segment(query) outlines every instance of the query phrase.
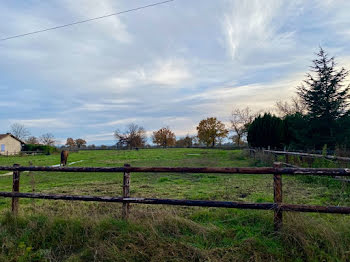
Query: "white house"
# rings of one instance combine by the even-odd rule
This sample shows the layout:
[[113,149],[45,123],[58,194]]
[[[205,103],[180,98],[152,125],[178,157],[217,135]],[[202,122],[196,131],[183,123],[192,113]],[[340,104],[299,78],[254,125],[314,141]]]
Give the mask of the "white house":
[[21,152],[22,147],[25,143],[11,134],[9,133],[5,133],[7,134],[0,134],[0,155],[12,155],[17,154]]

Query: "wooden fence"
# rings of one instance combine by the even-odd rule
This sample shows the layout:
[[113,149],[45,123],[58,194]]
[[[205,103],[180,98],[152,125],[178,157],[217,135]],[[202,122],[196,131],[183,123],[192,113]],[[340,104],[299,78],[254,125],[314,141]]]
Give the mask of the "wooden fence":
[[11,156],[28,155],[42,155],[45,153],[42,151],[21,151],[11,152],[8,151],[4,152],[0,152],[0,156],[7,156],[7,157]]
[[[80,201],[117,202],[122,203],[122,214],[125,219],[129,216],[129,203],[148,204],[177,205],[182,206],[191,206],[246,209],[269,210],[274,211],[274,226],[275,230],[281,229],[283,218],[283,211],[310,212],[330,213],[339,214],[350,214],[350,207],[332,206],[299,205],[283,203],[282,192],[282,175],[306,175],[329,176],[350,176],[350,169],[334,168],[284,168],[279,163],[275,163],[274,167],[264,167],[256,168],[244,167],[214,168],[204,167],[200,168],[188,167],[132,167],[126,163],[123,167],[53,167],[31,166],[21,166],[16,164],[12,166],[0,166],[0,170],[13,171],[13,187],[12,192],[0,192],[0,196],[12,198],[12,211],[15,216],[18,212],[19,203],[17,199],[22,198]],[[134,198],[130,196],[130,184],[131,172],[179,173],[208,173],[237,174],[256,175],[273,174],[274,203],[253,203],[241,202],[219,201],[193,200],[149,198]],[[90,196],[68,195],[61,195],[34,193],[20,193],[20,171],[69,172],[93,172],[124,173],[122,197]]]
[[281,151],[273,150],[269,150],[261,149],[263,150],[255,149],[246,149],[249,150],[250,154],[255,154],[256,152],[260,152],[274,155],[276,161],[278,155],[284,155],[285,157],[285,162],[288,163],[289,163],[289,156],[296,156],[301,158],[305,157],[312,158],[319,158],[331,160],[336,161],[350,162],[350,158],[348,157],[333,156],[331,155],[314,154],[298,152]]

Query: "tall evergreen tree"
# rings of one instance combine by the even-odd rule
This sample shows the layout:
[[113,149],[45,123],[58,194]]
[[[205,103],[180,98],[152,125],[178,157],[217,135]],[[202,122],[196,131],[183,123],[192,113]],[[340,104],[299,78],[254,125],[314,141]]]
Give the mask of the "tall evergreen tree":
[[337,127],[337,120],[346,114],[348,109],[350,94],[350,85],[346,86],[343,83],[349,72],[343,68],[337,69],[334,57],[329,58],[327,53],[321,48],[317,54],[317,58],[312,61],[311,72],[307,74],[307,78],[304,82],[298,89],[298,94],[306,105],[308,110],[310,138],[311,146],[319,149],[323,147],[324,144],[328,144],[329,147],[334,147],[336,142],[336,136],[335,132]]
[[349,103],[348,99],[350,98],[350,85],[345,87],[342,83],[345,79],[349,72],[343,68],[336,70],[335,68],[336,64],[333,57],[329,58],[326,52],[321,47],[317,54],[317,58],[313,60],[313,66],[311,66],[311,73],[307,73],[307,79],[298,89],[298,94],[307,106],[310,117],[318,119],[331,120],[335,120],[345,114]]

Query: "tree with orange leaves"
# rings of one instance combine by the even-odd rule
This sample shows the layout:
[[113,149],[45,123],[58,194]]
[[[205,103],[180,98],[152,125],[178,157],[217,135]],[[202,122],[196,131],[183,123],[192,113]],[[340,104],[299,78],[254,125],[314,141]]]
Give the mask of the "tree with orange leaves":
[[152,135],[153,143],[154,143],[165,148],[166,147],[170,146],[174,146],[176,142],[176,137],[174,133],[167,127],[163,127],[157,131],[153,132],[153,137]]
[[217,139],[226,137],[229,131],[226,129],[224,124],[215,117],[210,117],[208,118],[200,121],[199,125],[197,127],[198,136],[199,142],[206,144],[207,147],[211,146],[214,147],[217,140]]

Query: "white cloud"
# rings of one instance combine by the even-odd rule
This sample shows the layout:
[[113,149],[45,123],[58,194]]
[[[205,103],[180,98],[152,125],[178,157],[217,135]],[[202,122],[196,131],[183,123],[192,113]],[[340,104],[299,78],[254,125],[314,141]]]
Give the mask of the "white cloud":
[[233,107],[244,107],[248,106],[256,111],[263,110],[271,110],[275,106],[275,102],[279,100],[285,101],[290,99],[290,97],[295,96],[296,88],[304,78],[304,73],[296,73],[281,79],[265,83],[257,83],[245,85],[235,85],[223,87],[218,86],[204,92],[190,96],[188,96],[181,101],[176,101],[180,103],[188,103],[185,101],[192,101],[193,105],[189,105],[193,112],[201,112],[203,116],[216,116],[225,118],[229,117]]
[[71,124],[67,122],[62,119],[52,118],[43,118],[41,119],[24,119],[11,120],[12,123],[18,123],[22,124],[27,127],[31,127],[50,128],[67,128],[72,126]]
[[130,124],[139,120],[139,118],[125,118],[123,119],[119,119],[106,122],[102,122],[97,124],[89,125],[92,127],[100,126],[101,127],[117,126],[120,125],[126,125]]
[[[122,10],[122,6],[116,1],[104,0],[97,1],[91,0],[78,0],[72,1],[68,0],[64,0],[64,5],[69,12],[73,13],[76,20],[82,20],[96,17],[109,14],[115,13]],[[121,22],[120,17],[116,16],[110,16],[110,17],[85,24],[84,26],[88,28],[92,31],[97,30],[104,34],[108,37],[111,37],[115,40],[119,41],[123,43],[129,43],[132,41],[132,37],[128,31],[125,24]]]
[[190,73],[186,67],[186,66],[184,61],[174,60],[167,60],[169,61],[165,61],[157,62],[156,68],[152,70],[152,71],[149,78],[151,82],[153,82],[157,84],[168,85],[176,85],[182,83],[182,82],[187,80],[191,77]]
[[113,132],[109,132],[105,133],[101,133],[85,135],[85,136],[82,138],[86,140],[88,144],[97,143],[95,142],[101,141],[105,141],[114,140],[114,136]]
[[255,0],[251,0],[247,1],[233,1],[229,6],[223,20],[223,29],[227,45],[226,45],[230,55],[233,59],[237,59],[241,61],[251,54],[257,55],[261,52],[276,52],[279,50],[286,50],[295,44],[293,31],[281,31],[280,29],[284,24],[291,12],[295,13],[298,6],[295,1],[293,4],[276,0],[263,1]]
[[[129,105],[125,104],[114,104],[96,103],[86,103],[79,107],[74,109],[73,111],[88,111],[98,112],[109,111],[117,109],[129,108]],[[72,113],[72,110],[70,110],[71,111]]]
[[108,87],[116,93],[128,91],[131,88],[135,88],[140,86],[153,85],[158,85],[161,87],[182,88],[181,84],[186,81],[190,80],[192,76],[190,71],[185,60],[181,59],[167,58],[169,59],[156,59],[134,69],[127,71],[121,72],[118,76],[108,79],[105,83],[106,87]]

